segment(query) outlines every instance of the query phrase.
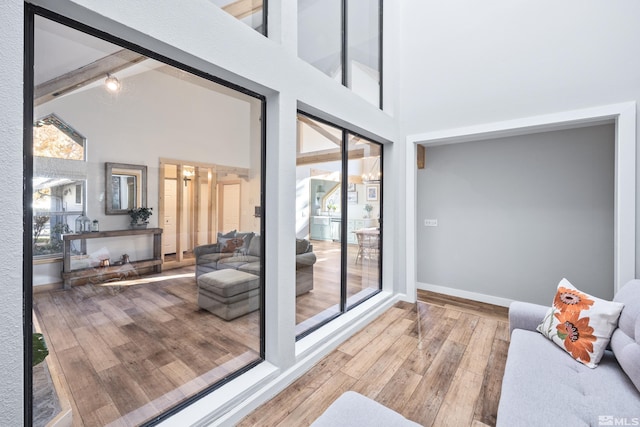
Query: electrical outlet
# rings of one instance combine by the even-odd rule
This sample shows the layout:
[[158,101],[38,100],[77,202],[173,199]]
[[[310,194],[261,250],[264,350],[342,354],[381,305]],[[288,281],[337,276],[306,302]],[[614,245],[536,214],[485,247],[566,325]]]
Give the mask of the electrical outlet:
[[424,226],[431,227],[436,227],[438,226],[438,222],[437,219],[425,219],[424,222]]

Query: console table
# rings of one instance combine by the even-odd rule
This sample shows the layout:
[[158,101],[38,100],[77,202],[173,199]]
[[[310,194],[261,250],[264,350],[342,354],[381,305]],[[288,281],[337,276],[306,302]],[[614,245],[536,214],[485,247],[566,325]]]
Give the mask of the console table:
[[[161,242],[162,228],[148,228],[146,229],[134,229],[81,233],[66,234],[62,235],[63,245],[63,265],[62,276],[64,289],[69,289],[72,284],[83,284],[96,279],[104,281],[118,278],[122,276],[124,271],[136,272],[137,274],[149,272],[158,273],[162,272]],[[134,261],[125,264],[91,267],[71,270],[71,242],[75,240],[81,240],[82,252],[86,252],[86,240],[91,239],[121,237],[139,236],[140,235],[153,235],[153,255],[151,259]]]

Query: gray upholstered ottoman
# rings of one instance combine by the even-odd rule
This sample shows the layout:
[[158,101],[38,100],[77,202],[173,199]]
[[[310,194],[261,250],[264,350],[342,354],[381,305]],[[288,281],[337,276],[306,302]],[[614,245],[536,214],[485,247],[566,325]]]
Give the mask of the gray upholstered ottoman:
[[226,320],[231,320],[256,310],[259,308],[260,300],[259,277],[252,274],[232,269],[223,269],[200,275],[197,280],[198,288],[198,306]]

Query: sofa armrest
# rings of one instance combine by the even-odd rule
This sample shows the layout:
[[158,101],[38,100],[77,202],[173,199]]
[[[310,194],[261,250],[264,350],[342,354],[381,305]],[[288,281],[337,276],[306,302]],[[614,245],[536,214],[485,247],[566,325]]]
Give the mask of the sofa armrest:
[[220,251],[219,245],[216,242],[215,244],[203,245],[195,247],[193,251],[196,258],[196,259],[200,256],[207,254],[214,253],[219,253]]
[[514,329],[521,329],[533,331],[536,331],[537,326],[542,322],[549,308],[549,307],[537,304],[515,301],[509,307],[509,323],[510,335]]
[[314,252],[307,252],[305,253],[296,255],[296,267],[299,268],[308,266],[312,266],[316,261],[317,260],[316,256]]

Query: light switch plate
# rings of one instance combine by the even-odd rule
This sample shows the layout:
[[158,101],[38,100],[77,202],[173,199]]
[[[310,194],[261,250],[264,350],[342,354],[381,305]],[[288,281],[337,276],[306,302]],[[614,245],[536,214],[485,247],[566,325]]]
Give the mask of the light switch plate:
[[424,225],[428,227],[436,227],[438,226],[438,222],[437,219],[425,219],[424,221]]

